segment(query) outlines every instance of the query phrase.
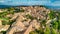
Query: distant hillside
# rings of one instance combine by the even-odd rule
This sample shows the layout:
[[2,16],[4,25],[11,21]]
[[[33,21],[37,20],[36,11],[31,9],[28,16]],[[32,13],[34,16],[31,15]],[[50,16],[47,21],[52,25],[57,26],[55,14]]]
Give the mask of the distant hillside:
[[[48,9],[55,10],[59,11],[60,10],[60,6],[56,7],[55,5],[54,7],[50,6],[40,5],[30,5],[34,7],[35,6],[44,7]],[[0,8],[5,8],[16,7],[29,7],[26,5],[14,6],[2,5],[0,5]]]

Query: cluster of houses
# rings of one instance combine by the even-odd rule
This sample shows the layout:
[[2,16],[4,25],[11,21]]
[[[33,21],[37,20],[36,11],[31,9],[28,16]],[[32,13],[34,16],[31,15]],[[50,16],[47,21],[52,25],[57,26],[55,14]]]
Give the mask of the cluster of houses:
[[19,8],[20,10],[23,9],[25,11],[23,12],[15,13],[13,17],[11,17],[13,18],[9,20],[13,20],[16,19],[16,20],[11,26],[6,33],[7,34],[29,34],[29,32],[36,30],[34,29],[39,29],[40,28],[40,24],[39,21],[38,21],[35,19],[32,20],[25,17],[27,16],[24,16],[28,14],[32,16],[32,17],[36,17],[38,19],[47,19],[47,16],[46,15],[50,12],[49,9],[47,9],[43,7],[35,6],[36,7],[29,6],[29,7],[17,7],[17,10]]

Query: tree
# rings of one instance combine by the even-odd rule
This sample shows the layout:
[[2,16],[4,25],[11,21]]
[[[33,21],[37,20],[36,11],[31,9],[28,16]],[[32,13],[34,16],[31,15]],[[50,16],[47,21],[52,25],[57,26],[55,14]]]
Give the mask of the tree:
[[44,34],[50,34],[51,32],[50,33],[50,29],[47,25],[44,32]]
[[53,28],[51,28],[51,34],[57,34],[57,31]]

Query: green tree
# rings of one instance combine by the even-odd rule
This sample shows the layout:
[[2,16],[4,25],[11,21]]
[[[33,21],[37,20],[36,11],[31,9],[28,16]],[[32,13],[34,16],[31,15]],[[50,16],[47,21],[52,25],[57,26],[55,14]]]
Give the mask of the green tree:
[[56,29],[52,28],[51,29],[51,34],[57,34],[57,33]]
[[50,34],[51,32],[50,31],[50,27],[46,26],[44,33],[45,34]]
[[55,17],[55,12],[54,11],[50,11],[50,13],[48,15],[50,19],[56,18]]
[[39,34],[35,31],[32,31],[28,34]]
[[58,23],[59,22],[55,21],[53,23],[52,21],[52,26],[54,29],[58,29]]

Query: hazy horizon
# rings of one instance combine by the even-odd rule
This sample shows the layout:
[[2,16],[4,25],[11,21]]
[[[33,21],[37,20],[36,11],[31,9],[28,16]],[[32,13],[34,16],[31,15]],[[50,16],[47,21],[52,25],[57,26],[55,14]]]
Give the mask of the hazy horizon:
[[50,7],[48,8],[52,7],[56,8],[60,8],[60,0],[17,0],[19,1],[15,0],[0,0],[0,5],[13,6],[19,6],[23,5],[27,6],[36,5],[42,5]]

